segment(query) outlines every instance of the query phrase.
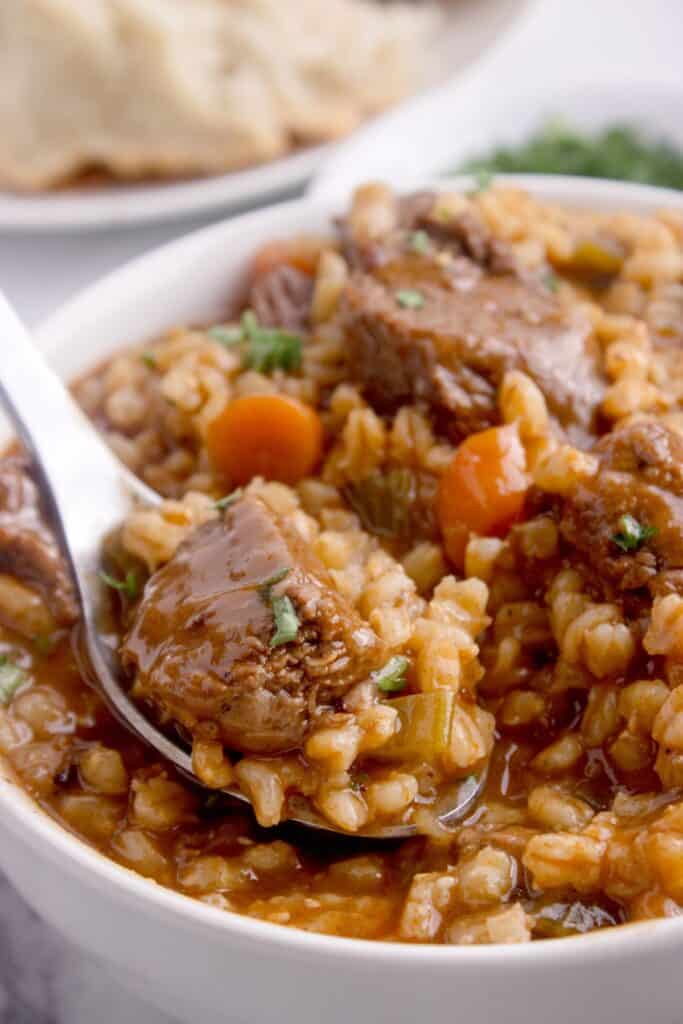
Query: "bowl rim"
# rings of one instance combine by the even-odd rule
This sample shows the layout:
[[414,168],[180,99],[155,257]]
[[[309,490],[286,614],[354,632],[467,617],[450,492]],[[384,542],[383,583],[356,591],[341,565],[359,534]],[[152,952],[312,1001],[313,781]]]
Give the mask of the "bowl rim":
[[[681,84],[663,71],[656,73],[634,69],[628,83],[630,105],[629,112],[624,112],[624,80],[607,73],[593,71],[587,77],[553,78],[545,84],[542,97],[535,82],[529,82],[501,97],[497,77],[489,72],[482,77],[473,73],[455,89],[453,83],[446,83],[414,97],[339,143],[333,160],[323,165],[308,187],[307,193],[314,197],[339,196],[360,180],[358,168],[371,167],[363,174],[375,177],[390,176],[395,164],[397,184],[411,188],[416,180],[428,178],[450,179],[463,176],[458,166],[500,146],[513,147],[544,127],[547,122],[567,111],[567,126],[589,136],[615,123],[635,124],[651,140],[671,139],[676,145],[680,132],[648,125],[643,111],[679,110],[683,99]],[[462,137],[455,144],[451,136],[424,138],[424,126],[439,123],[456,123],[454,110],[459,124],[465,128],[466,146],[462,148]],[[469,138],[469,116],[473,108],[483,110],[486,132],[474,142]],[[406,138],[420,139],[415,158],[401,156]],[[514,137],[500,136],[497,125],[512,125]],[[578,107],[590,113],[591,128],[583,124],[583,114],[577,114]],[[573,177],[574,181],[590,180],[596,183],[601,180]],[[533,174],[511,175],[530,179]],[[571,176],[557,176],[566,183]],[[520,118],[526,127],[520,128]]]
[[[646,942],[650,954],[683,938],[683,919],[658,919],[632,923],[558,941],[551,938],[517,945],[453,946],[390,942],[322,935],[259,920],[214,907],[157,884],[106,857],[48,815],[12,778],[4,775],[0,763],[0,807],[8,827],[23,840],[37,844],[42,854],[89,888],[107,886],[112,899],[118,899],[144,913],[204,934],[210,930],[213,939],[247,941],[264,953],[271,951],[286,957],[358,962],[367,970],[386,965],[418,966],[428,964],[436,970],[450,971],[458,964],[516,970],[517,966],[572,965],[592,954],[605,960],[643,954]],[[340,205],[338,201],[315,201],[305,197],[202,228],[134,259],[79,293],[41,326],[35,338],[49,360],[62,350],[71,330],[95,304],[108,301],[142,275],[153,275],[155,267],[183,253],[197,252],[220,236],[239,238],[241,228],[285,224],[291,215],[307,212],[324,223]],[[527,189],[541,199],[600,209],[601,205],[645,213],[666,206],[683,213],[683,193],[646,186],[558,176],[498,175],[495,180]],[[463,189],[472,188],[476,179],[466,175],[427,183],[433,187]],[[88,359],[82,359],[82,371],[88,367]]]

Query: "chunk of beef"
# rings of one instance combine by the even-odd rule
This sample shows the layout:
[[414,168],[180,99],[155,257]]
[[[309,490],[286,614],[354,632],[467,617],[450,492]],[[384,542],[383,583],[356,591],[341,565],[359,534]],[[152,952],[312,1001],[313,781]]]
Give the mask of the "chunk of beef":
[[[514,368],[528,373],[545,395],[551,414],[563,430],[580,441],[593,431],[603,388],[597,346],[586,318],[565,312],[554,295],[541,285],[513,272],[498,272],[502,255],[481,240],[472,239],[462,244],[483,258],[484,266],[469,257],[446,252],[414,253],[392,241],[384,262],[375,259],[372,269],[353,273],[344,298],[350,375],[360,383],[369,401],[379,410],[390,412],[404,402],[421,401],[430,405],[455,441],[498,422],[497,391],[505,372]],[[418,295],[418,309],[400,300],[405,291]]]
[[248,303],[255,313],[260,324],[267,327],[275,327],[295,332],[306,331],[310,325],[310,314],[314,283],[310,275],[290,265],[282,264],[260,275],[251,288]]
[[24,459],[14,456],[0,460],[0,572],[13,576],[38,592],[51,612],[58,626],[67,626],[78,618],[78,609],[70,576],[53,536],[46,527],[42,519],[38,489],[29,474],[27,464]]
[[415,231],[422,231],[433,244],[455,256],[463,256],[496,273],[515,273],[518,268],[516,259],[509,245],[494,236],[480,217],[473,210],[463,210],[459,215],[446,218],[439,215],[439,195],[432,191],[420,191],[397,198],[393,197],[394,228],[379,238],[366,239],[355,237],[351,219],[343,218],[336,221],[343,253],[352,268],[370,270],[399,258],[409,248]]
[[[615,593],[647,586],[654,592],[673,588],[680,590],[683,577],[683,438],[655,419],[641,419],[617,428],[597,444],[594,450],[599,460],[598,473],[581,484],[564,503],[561,514],[561,531],[592,571],[591,577],[599,581],[601,588]],[[653,528],[656,533],[631,551],[624,552],[613,538],[620,533],[619,519],[626,514],[631,516],[643,527]]]
[[[150,579],[122,649],[123,663],[136,670],[135,694],[152,701],[165,717],[194,730],[213,722],[225,746],[248,753],[278,752],[300,747],[312,720],[383,661],[383,646],[375,634],[335,590],[325,570],[296,533],[257,497],[245,496],[226,512],[225,520],[211,521],[194,532],[166,565]],[[262,584],[285,568],[291,571],[272,588],[273,595],[288,595],[301,622],[295,639],[279,647],[270,646],[275,629],[273,611]]]
[[508,244],[494,237],[481,219],[469,210],[464,211],[458,216],[444,220],[436,217],[433,206],[431,211],[419,218],[418,223],[433,239],[457,255],[465,256],[486,269],[498,274],[517,273],[519,268],[513,252]]

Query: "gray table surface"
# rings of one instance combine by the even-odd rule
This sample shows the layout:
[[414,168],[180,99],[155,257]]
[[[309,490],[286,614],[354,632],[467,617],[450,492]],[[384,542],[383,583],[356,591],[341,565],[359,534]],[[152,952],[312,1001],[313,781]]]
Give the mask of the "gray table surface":
[[158,1012],[127,992],[105,967],[91,960],[73,948],[57,933],[37,917],[5,879],[0,876],[0,1024],[127,1024],[176,1024],[172,1019]]

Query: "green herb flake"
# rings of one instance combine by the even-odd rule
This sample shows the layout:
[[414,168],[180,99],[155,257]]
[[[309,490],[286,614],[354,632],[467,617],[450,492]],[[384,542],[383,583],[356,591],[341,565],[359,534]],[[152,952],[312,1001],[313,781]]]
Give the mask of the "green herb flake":
[[242,314],[241,321],[241,329],[244,336],[248,338],[254,336],[254,334],[261,330],[257,317],[253,310],[249,309]]
[[554,273],[550,272],[544,277],[544,282],[546,287],[550,292],[555,293],[558,291],[560,285],[560,281],[558,277]]
[[386,693],[394,693],[402,691],[408,683],[405,676],[410,664],[409,659],[403,656],[393,656],[386,664],[383,668],[373,673],[371,677],[376,684],[379,690]]
[[402,289],[395,293],[396,300],[402,308],[409,309],[418,310],[423,308],[426,301],[424,296],[420,291],[409,289]]
[[144,365],[151,369],[156,369],[157,365],[156,357],[154,353],[150,351],[146,351],[141,353],[140,358]]
[[199,813],[201,817],[213,817],[227,811],[231,806],[230,801],[222,791],[212,791],[207,795],[199,809]]
[[37,634],[32,639],[33,646],[37,654],[44,657],[50,654],[55,648],[58,642],[58,634]]
[[100,571],[99,575],[103,582],[109,587],[121,593],[128,599],[133,600],[139,595],[139,583],[138,576],[135,570],[131,569],[126,574],[124,580],[118,579],[103,571]]
[[284,645],[296,639],[300,623],[291,600],[286,594],[281,596],[271,597],[271,604],[275,625],[275,632],[270,641],[270,647],[272,648]]
[[365,788],[370,781],[370,775],[366,772],[359,772],[351,777],[349,785],[354,792],[360,792]]
[[291,599],[286,595],[274,595],[272,591],[274,586],[283,581],[291,571],[291,567],[284,567],[274,573],[256,588],[265,604],[271,608],[273,615],[275,631],[270,641],[270,648],[281,646],[296,639],[300,623]]
[[284,580],[288,576],[291,571],[291,567],[284,567],[273,574],[262,583],[259,586],[259,592],[263,594],[266,599],[270,601],[270,594],[273,587]]
[[430,240],[426,231],[422,230],[418,230],[411,233],[408,240],[408,246],[411,251],[420,254],[424,254],[428,252],[430,247]]
[[618,531],[612,537],[612,541],[623,551],[629,553],[639,550],[643,545],[658,534],[658,528],[639,523],[632,515],[626,514],[621,516],[617,523]]
[[242,343],[245,339],[244,328],[240,325],[216,325],[208,330],[209,336],[220,344],[229,347]]
[[15,694],[19,688],[29,682],[29,676],[18,666],[9,659],[7,655],[0,655],[0,704],[6,706],[10,704]]
[[223,511],[227,509],[231,506],[242,496],[243,492],[242,488],[238,488],[214,502],[213,508],[218,511]]
[[242,332],[248,344],[243,360],[246,367],[267,374],[279,369],[289,373],[300,368],[302,357],[302,340],[300,336],[280,329],[261,327],[253,311],[249,310],[242,315]]

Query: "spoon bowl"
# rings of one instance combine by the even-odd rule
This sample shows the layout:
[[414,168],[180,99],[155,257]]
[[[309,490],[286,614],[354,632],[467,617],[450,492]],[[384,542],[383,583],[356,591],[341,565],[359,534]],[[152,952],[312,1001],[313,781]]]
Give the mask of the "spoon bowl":
[[[99,628],[103,606],[103,589],[100,575],[103,540],[120,525],[135,505],[158,505],[162,498],[129,471],[102,441],[57,376],[50,369],[32,343],[25,327],[0,293],[0,329],[4,345],[11,354],[0,366],[0,399],[32,461],[50,526],[54,530],[70,569],[81,612],[82,645],[88,659],[84,671],[122,725],[153,749],[196,785],[204,786],[193,770],[190,752],[154,724],[129,697],[122,683],[116,639]],[[485,782],[485,773],[455,782],[444,790],[437,809],[439,823],[445,828],[461,820],[477,799]],[[319,815],[305,798],[289,800],[287,820],[323,831],[340,832]],[[362,829],[353,835],[375,839],[400,839],[416,834],[412,824]],[[241,790],[229,787],[221,791],[240,802],[251,803]]]

